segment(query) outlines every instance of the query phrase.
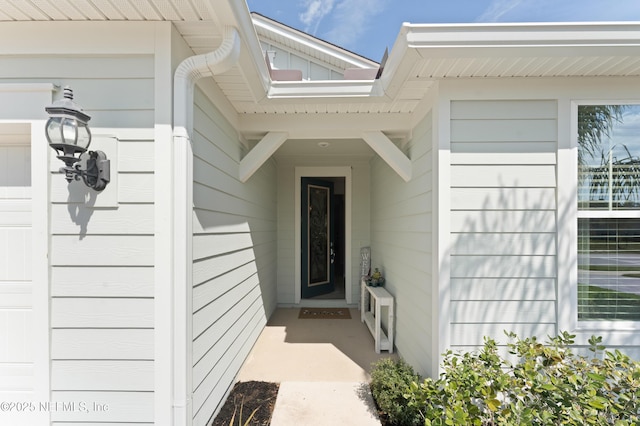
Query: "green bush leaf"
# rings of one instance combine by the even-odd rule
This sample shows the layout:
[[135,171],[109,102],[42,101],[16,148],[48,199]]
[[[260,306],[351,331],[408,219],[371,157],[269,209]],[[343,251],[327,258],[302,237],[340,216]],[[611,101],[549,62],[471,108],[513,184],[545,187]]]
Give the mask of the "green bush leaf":
[[619,352],[606,352],[599,337],[592,337],[589,342],[594,351],[605,351],[595,357],[589,358],[572,353],[571,349],[575,336],[565,332],[543,344],[534,337],[521,339],[512,333],[507,334],[509,352],[516,355],[516,361],[512,363],[498,355],[496,342],[486,337],[484,346],[477,351],[454,354],[451,350],[443,354],[442,373],[438,379],[425,379],[421,384],[411,369],[403,362],[387,361],[375,367],[372,373],[372,393],[381,410],[386,412],[393,425],[412,425],[423,424],[427,426],[462,425],[606,425],[624,426],[640,425],[640,363]]
[[490,410],[494,412],[498,411],[501,405],[500,401],[496,399],[490,399],[486,401],[487,406]]

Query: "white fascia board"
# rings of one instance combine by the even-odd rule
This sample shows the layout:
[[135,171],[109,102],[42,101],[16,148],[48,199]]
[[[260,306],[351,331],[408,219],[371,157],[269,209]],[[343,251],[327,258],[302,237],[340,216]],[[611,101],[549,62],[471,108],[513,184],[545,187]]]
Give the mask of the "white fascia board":
[[252,139],[263,137],[266,132],[286,132],[289,139],[338,139],[351,138],[358,139],[362,138],[362,130],[383,132],[387,135],[392,134],[399,137],[406,137],[407,129],[411,128],[411,115],[398,113],[374,113],[346,114],[342,113],[320,114],[274,114],[240,115],[238,123],[238,132]]
[[294,45],[300,45],[336,58],[355,67],[362,68],[368,68],[377,67],[379,64],[373,61],[314,37],[286,26],[280,23],[258,15],[252,15],[253,22],[256,28],[260,28],[272,33],[290,39]]
[[407,45],[411,48],[436,50],[448,48],[454,49],[477,48],[543,48],[547,49],[557,47],[586,48],[609,47],[635,47],[640,46],[640,23],[610,23],[606,24],[596,23],[533,23],[518,23],[516,24],[464,24],[454,25],[432,24],[405,24],[402,29],[406,31]]
[[238,31],[240,35],[242,46],[239,61],[239,66],[247,81],[256,100],[263,99],[267,94],[270,83],[270,76],[264,58],[261,45],[256,33],[255,27],[247,6],[246,2],[230,1],[228,3],[234,18],[232,22]]
[[393,99],[399,92],[410,75],[416,71],[415,68],[424,60],[415,49],[409,49],[407,42],[407,37],[408,27],[404,23],[389,55],[379,80],[381,89],[389,99]]
[[268,98],[272,99],[283,98],[334,98],[357,97],[378,97],[385,96],[379,81],[326,80],[328,81],[321,81],[285,82],[273,81],[269,90]]

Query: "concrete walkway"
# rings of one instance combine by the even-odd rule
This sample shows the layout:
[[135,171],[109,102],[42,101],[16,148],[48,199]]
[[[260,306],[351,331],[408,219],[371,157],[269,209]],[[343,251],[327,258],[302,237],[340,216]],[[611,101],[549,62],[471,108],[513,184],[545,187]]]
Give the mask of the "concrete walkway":
[[239,373],[239,381],[264,381],[281,383],[271,424],[275,426],[287,426],[291,425],[318,426],[345,424],[360,426],[380,425],[368,385],[371,363],[390,356],[385,350],[380,354],[375,354],[373,338],[364,324],[360,322],[360,312],[356,309],[350,309],[351,319],[298,319],[299,308],[284,308],[276,310]]

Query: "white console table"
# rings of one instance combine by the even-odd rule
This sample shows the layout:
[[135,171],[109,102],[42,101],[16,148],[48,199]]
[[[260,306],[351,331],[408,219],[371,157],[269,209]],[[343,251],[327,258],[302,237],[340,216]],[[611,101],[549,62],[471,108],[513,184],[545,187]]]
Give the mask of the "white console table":
[[[360,305],[361,315],[361,321],[366,323],[375,340],[375,352],[378,353],[383,349],[393,354],[394,336],[394,300],[393,296],[382,287],[374,287],[368,286],[364,280],[361,280],[361,301]],[[381,326],[382,310],[383,306],[387,308],[387,333],[385,334]]]

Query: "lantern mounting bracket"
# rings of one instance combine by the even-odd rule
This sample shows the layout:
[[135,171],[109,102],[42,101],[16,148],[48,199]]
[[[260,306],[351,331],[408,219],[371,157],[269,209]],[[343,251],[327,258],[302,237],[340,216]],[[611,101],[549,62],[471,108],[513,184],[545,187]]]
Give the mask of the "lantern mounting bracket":
[[110,161],[104,152],[98,150],[96,151],[88,151],[81,154],[77,162],[73,163],[59,169],[59,171],[65,173],[66,179],[69,182],[82,179],[85,185],[97,191],[102,191],[110,181]]

